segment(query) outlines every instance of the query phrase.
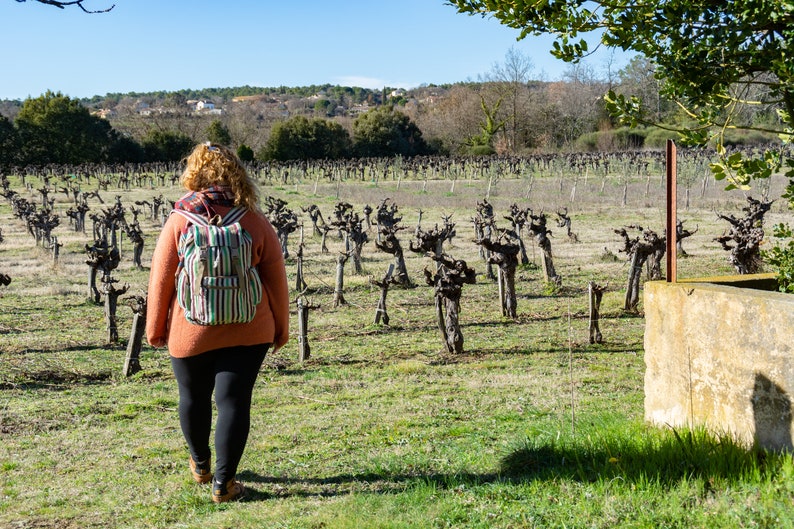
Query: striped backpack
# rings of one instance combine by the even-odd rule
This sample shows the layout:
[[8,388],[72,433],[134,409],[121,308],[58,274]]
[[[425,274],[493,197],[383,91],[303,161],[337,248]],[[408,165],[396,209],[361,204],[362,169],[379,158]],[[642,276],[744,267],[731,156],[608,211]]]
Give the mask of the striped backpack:
[[262,300],[262,285],[257,269],[251,265],[252,249],[252,237],[242,227],[240,220],[246,213],[245,208],[235,207],[222,218],[217,215],[209,220],[201,215],[183,210],[172,210],[189,220],[186,231],[181,234],[178,244],[179,265],[176,275],[176,285],[177,301],[184,311],[188,322],[200,325],[214,325],[249,322],[254,318],[257,304]]

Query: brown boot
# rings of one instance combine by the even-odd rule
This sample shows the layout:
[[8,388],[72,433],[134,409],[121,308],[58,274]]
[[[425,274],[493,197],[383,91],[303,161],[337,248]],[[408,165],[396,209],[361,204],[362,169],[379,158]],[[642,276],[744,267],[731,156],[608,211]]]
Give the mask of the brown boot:
[[239,500],[245,496],[245,488],[242,483],[233,478],[224,484],[218,483],[217,480],[213,480],[212,500],[216,503],[221,503],[235,501]]
[[213,477],[211,470],[211,461],[209,458],[205,461],[200,463],[201,464],[195,462],[191,455],[189,460],[189,464],[192,476],[195,481],[200,484],[207,484]]

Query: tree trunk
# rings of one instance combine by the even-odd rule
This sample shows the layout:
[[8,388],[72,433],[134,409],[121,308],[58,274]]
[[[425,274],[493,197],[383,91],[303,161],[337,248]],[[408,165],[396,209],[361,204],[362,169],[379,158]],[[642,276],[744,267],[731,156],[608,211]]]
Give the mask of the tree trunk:
[[410,287],[412,285],[403,252],[400,246],[394,253],[394,264],[396,268],[396,282],[405,287]]
[[553,261],[553,258],[551,250],[551,245],[547,238],[540,247],[542,251],[542,258],[541,260],[545,283],[551,283],[559,285],[561,283],[559,276],[557,276]]
[[389,317],[387,312],[386,303],[389,285],[393,281],[391,281],[394,268],[394,264],[390,264],[388,269],[381,283],[376,283],[381,288],[381,292],[376,311],[374,322],[376,325],[383,321],[384,325],[389,325]]
[[278,233],[278,238],[280,242],[283,257],[285,260],[289,258],[288,243],[288,232],[284,230],[280,230]]
[[445,323],[445,327],[446,347],[448,352],[458,354],[463,351],[464,340],[459,321],[459,304],[457,299],[444,298],[443,302],[446,308]]
[[146,319],[146,300],[140,296],[137,301],[137,306],[132,306],[134,313],[130,340],[128,344],[123,371],[124,376],[130,376],[142,370],[139,360],[143,337],[145,331]]
[[144,242],[145,241],[141,240],[134,243],[133,256],[133,263],[135,267],[139,270],[143,268],[142,261],[142,256],[144,248]]
[[498,291],[502,316],[507,316],[506,306],[505,301],[505,281],[503,275],[502,269],[499,267],[497,277],[498,281]]
[[128,290],[129,286],[126,286],[121,289],[116,289],[113,285],[111,279],[104,283],[103,290],[105,296],[104,311],[107,327],[107,342],[111,344],[117,343],[119,338],[116,315],[118,301],[118,297],[123,294]]
[[517,316],[517,303],[515,283],[515,275],[516,267],[514,263],[506,263],[504,266],[500,267],[500,272],[503,284],[503,295],[502,299],[503,309],[503,315],[515,319]]
[[602,335],[599,327],[600,309],[600,305],[605,288],[599,286],[591,280],[588,285],[589,309],[589,341],[591,344],[596,343],[602,343]]
[[99,304],[101,300],[101,294],[98,289],[96,284],[97,276],[98,271],[96,267],[89,264],[88,277],[88,299],[94,303]]
[[448,338],[446,323],[444,312],[444,302],[442,297],[436,294],[435,299],[435,308],[437,325],[441,334],[442,340],[446,349],[449,351]]
[[333,302],[334,307],[337,307],[341,305],[346,305],[347,303],[343,296],[344,276],[344,271],[345,263],[349,256],[345,253],[340,253],[337,259],[336,279]]
[[635,311],[639,301],[639,295],[640,281],[643,264],[641,257],[637,251],[632,256],[629,269],[629,274],[625,300],[624,306],[624,310],[629,311]]
[[523,238],[520,231],[518,231],[518,239],[517,237],[519,248],[520,262],[523,266],[529,264],[529,259],[526,251],[526,247],[524,243]]
[[362,260],[361,256],[363,245],[357,242],[353,244],[352,254],[354,267],[354,271],[356,275],[363,275]]

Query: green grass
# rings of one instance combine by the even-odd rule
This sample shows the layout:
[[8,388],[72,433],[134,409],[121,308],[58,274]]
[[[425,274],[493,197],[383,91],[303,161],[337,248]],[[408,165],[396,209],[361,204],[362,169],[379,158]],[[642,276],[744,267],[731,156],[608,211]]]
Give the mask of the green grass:
[[[210,502],[208,490],[192,482],[176,413],[177,393],[166,352],[143,348],[143,371],[127,379],[120,374],[133,313],[121,303],[118,310],[121,344],[106,344],[102,308],[85,301],[86,270],[78,251],[88,239],[59,226],[58,237],[67,244],[57,267],[34,245],[5,202],[0,204],[5,242],[0,247],[0,271],[11,270],[13,283],[0,291],[0,528],[155,528],[256,527],[293,528],[682,528],[794,528],[794,466],[791,455],[768,453],[737,445],[729,437],[705,432],[653,428],[645,423],[643,405],[643,316],[622,312],[626,264],[612,230],[628,223],[659,224],[658,200],[640,198],[627,208],[614,207],[622,188],[579,204],[572,215],[581,244],[554,237],[555,265],[564,282],[559,290],[544,286],[536,263],[521,267],[517,275],[518,315],[515,321],[501,317],[494,284],[485,279],[468,220],[485,184],[463,180],[451,196],[448,182],[428,182],[428,193],[416,193],[424,183],[403,180],[398,193],[395,182],[342,186],[340,198],[360,208],[392,196],[411,229],[421,207],[427,227],[453,212],[460,233],[449,253],[464,258],[478,270],[478,283],[464,286],[461,317],[465,342],[463,355],[445,354],[434,322],[432,293],[427,286],[390,290],[388,300],[391,328],[372,324],[379,292],[368,280],[381,277],[390,260],[370,243],[364,249],[364,276],[346,275],[346,306],[334,308],[331,303],[337,241],[329,237],[330,254],[319,254],[319,241],[307,232],[306,275],[311,301],[321,307],[310,314],[311,360],[297,363],[296,321],[290,344],[267,358],[255,388],[251,436],[238,474],[250,491],[247,501],[218,507]],[[679,261],[679,273],[688,277],[729,271],[722,252],[711,240],[723,230],[707,204],[686,214],[701,230],[684,244],[691,257]],[[265,190],[287,200],[293,208],[316,202],[327,216],[335,201],[336,185],[323,185],[314,197],[312,183]],[[590,279],[609,286],[602,304],[603,344],[588,344],[586,287]],[[499,216],[521,195],[522,182],[500,181],[493,200]],[[147,272],[134,270],[126,260],[115,274],[137,294],[145,287]],[[532,196],[553,212],[557,178],[545,190],[537,179]],[[408,269],[417,284],[428,259],[409,253]],[[125,201],[159,194],[164,190],[138,190],[125,194]],[[157,226],[149,223],[145,259],[150,258]],[[294,262],[288,262],[290,285],[294,284]],[[619,259],[603,258],[606,248]]]

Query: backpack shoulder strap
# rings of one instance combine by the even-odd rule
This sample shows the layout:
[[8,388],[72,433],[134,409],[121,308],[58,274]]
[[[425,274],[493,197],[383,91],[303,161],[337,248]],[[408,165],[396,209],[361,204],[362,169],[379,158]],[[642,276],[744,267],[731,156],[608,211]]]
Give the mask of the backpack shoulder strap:
[[226,215],[223,219],[221,225],[226,226],[232,224],[241,220],[246,213],[247,213],[247,209],[241,206],[236,206],[231,209]]
[[186,218],[188,221],[198,225],[205,226],[209,226],[208,220],[204,217],[198,214],[191,212],[183,210],[174,209],[171,213],[176,213]]

